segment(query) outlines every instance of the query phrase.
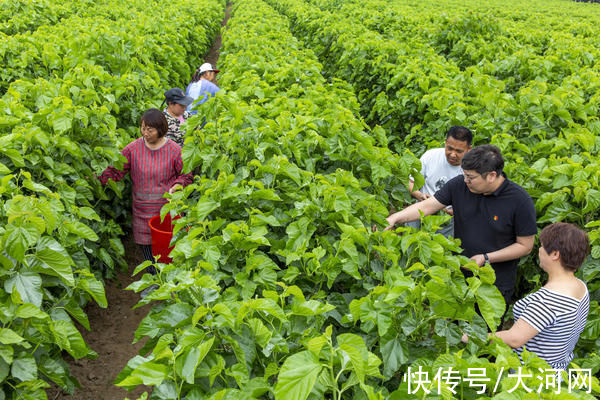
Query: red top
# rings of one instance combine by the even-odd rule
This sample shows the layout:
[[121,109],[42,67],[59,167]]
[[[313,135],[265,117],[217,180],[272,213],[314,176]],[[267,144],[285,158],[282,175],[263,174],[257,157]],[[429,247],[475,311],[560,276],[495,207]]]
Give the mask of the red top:
[[160,148],[153,150],[146,146],[143,138],[139,138],[126,146],[121,152],[127,160],[122,170],[109,166],[98,179],[104,186],[109,179],[120,181],[129,171],[131,175],[132,188],[133,228],[134,239],[136,243],[143,245],[151,244],[150,228],[148,224],[151,217],[159,214],[162,207],[168,200],[162,197],[177,183],[185,186],[192,182],[192,173],[181,175],[183,165],[180,146],[170,139]]

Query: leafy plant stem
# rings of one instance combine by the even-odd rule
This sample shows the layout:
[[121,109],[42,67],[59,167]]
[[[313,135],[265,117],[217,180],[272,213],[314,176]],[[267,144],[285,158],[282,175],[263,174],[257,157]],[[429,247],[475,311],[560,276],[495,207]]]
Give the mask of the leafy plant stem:
[[[334,368],[334,360],[335,354],[332,341],[331,338],[328,338],[329,347],[330,349],[329,366],[328,366],[330,374],[331,381],[336,383],[337,385],[337,378],[335,377]],[[335,400],[339,399],[337,386],[333,388],[332,387],[333,396],[334,400]]]
[[171,365],[172,363],[173,376],[175,380],[175,382],[178,388],[177,398],[180,400],[181,398],[181,390],[183,385],[183,381],[182,379],[181,383],[177,384],[177,379],[178,375],[176,369],[176,358],[174,354],[172,356],[172,360]]
[[40,345],[41,343],[38,342],[35,347],[31,352],[32,356],[33,355]]

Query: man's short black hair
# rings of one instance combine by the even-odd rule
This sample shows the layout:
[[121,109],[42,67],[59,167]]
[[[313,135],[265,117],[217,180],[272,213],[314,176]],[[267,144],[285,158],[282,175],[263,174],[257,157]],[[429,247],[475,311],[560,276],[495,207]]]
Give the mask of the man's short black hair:
[[461,166],[463,170],[473,170],[482,175],[484,175],[490,172],[494,171],[499,175],[501,174],[504,166],[504,161],[500,149],[496,146],[487,144],[474,147],[471,151],[467,152],[462,159]]
[[453,126],[447,131],[446,139],[451,137],[459,141],[465,141],[469,147],[471,146],[473,138],[472,132],[467,128],[463,126]]

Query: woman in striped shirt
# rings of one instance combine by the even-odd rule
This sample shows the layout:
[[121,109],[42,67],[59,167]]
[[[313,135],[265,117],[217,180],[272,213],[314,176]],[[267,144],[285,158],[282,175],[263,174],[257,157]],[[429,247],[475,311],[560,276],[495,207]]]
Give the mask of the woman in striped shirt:
[[165,116],[160,110],[154,108],[146,111],[141,118],[141,137],[127,145],[122,151],[123,156],[127,159],[122,171],[110,166],[98,178],[104,186],[109,179],[120,181],[128,172],[131,174],[132,188],[133,228],[134,240],[141,247],[144,259],[154,261],[152,254],[149,221],[152,216],[159,215],[161,207],[168,201],[163,197],[166,192],[171,193],[180,186],[185,186],[193,181],[191,174],[182,174],[183,165],[181,155],[181,147],[173,141],[165,137],[168,130],[168,126]]
[[588,315],[590,300],[586,284],[575,276],[575,273],[584,262],[589,252],[589,240],[586,233],[574,225],[565,223],[556,223],[546,227],[540,232],[539,266],[548,274],[548,281],[541,289],[516,302],[513,309],[515,323],[509,330],[501,331],[495,334],[520,355],[524,348],[535,353],[553,368],[559,370],[565,370],[574,357],[573,351],[581,333],[584,329]]

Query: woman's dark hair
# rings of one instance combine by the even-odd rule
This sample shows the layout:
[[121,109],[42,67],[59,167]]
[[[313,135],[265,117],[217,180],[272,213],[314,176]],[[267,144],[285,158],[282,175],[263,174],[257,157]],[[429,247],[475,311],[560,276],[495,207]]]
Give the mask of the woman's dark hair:
[[466,142],[468,146],[471,146],[473,137],[471,131],[467,128],[463,126],[452,126],[448,131],[446,137],[447,138],[451,137],[457,140]]
[[560,262],[563,268],[575,272],[584,262],[589,252],[589,239],[587,233],[576,226],[572,224],[559,222],[546,226],[541,232],[539,237],[541,245],[548,254],[554,251],[558,251],[560,255]]
[[200,68],[198,68],[198,69],[194,71],[191,77],[190,83],[198,82],[200,80],[201,76],[205,74],[205,72],[200,73]]
[[490,144],[477,146],[465,154],[461,163],[462,170],[473,170],[482,175],[485,175],[490,172],[494,171],[499,175],[501,174],[504,166],[504,161],[499,148]]
[[140,125],[143,123],[145,125],[157,129],[159,137],[164,137],[168,130],[168,124],[165,116],[163,112],[158,109],[154,108],[150,108],[142,114]]
[[190,83],[198,82],[199,81],[202,74],[198,71],[200,70],[195,70],[192,74],[191,78]]

